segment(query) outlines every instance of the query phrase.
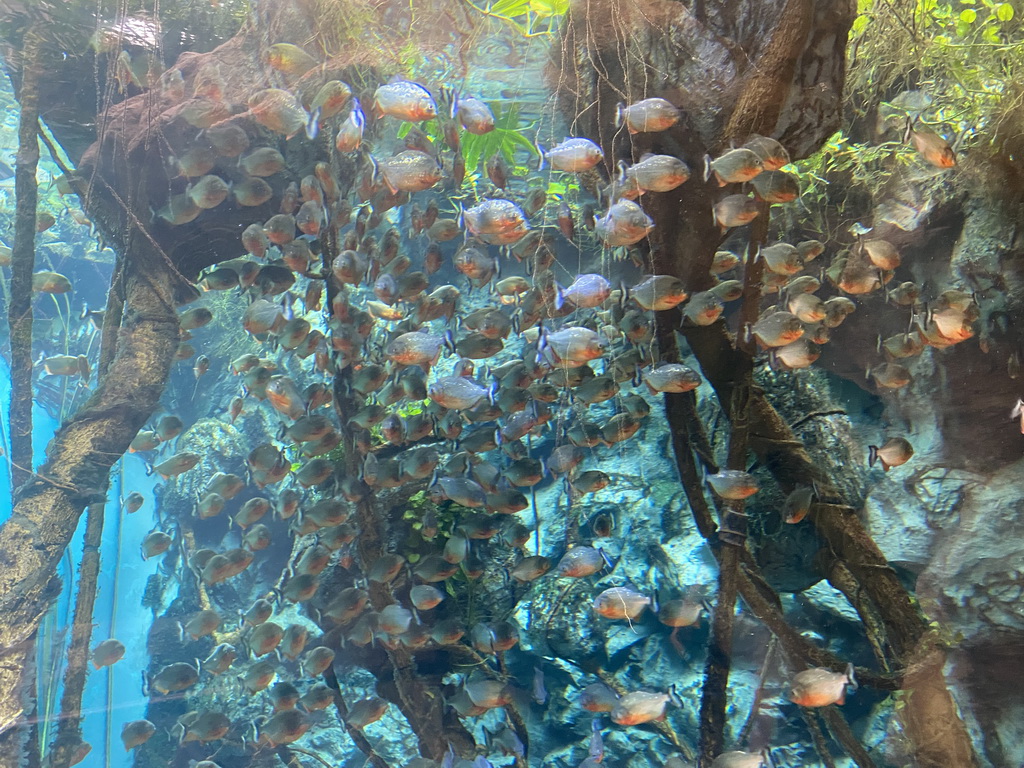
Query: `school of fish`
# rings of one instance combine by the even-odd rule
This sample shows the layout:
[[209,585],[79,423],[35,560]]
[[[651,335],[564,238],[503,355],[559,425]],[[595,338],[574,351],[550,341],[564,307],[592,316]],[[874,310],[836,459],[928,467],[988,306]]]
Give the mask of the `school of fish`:
[[[179,643],[205,643],[204,660],[172,662],[145,679],[146,693],[165,696],[191,691],[220,676],[236,677],[238,692],[266,697],[267,713],[255,723],[233,723],[218,709],[188,712],[173,729],[176,740],[214,746],[233,734],[254,751],[295,742],[323,721],[315,714],[344,700],[345,726],[359,730],[385,716],[389,704],[376,695],[349,701],[330,672],[339,649],[372,645],[415,649],[465,643],[486,660],[445,702],[464,718],[507,705],[517,689],[528,690],[538,707],[548,700],[542,669],[529,681],[510,680],[492,661],[519,642],[516,624],[496,617],[469,625],[440,606],[450,603],[446,579],[480,577],[492,546],[515,554],[505,572],[510,586],[543,579],[589,579],[616,566],[600,544],[616,532],[607,514],[586,522],[584,540],[554,561],[531,549],[534,533],[517,516],[530,510],[533,487],[555,477],[571,502],[615,483],[615,452],[642,429],[657,394],[690,392],[703,384],[700,373],[681,363],[659,361],[653,349],[654,313],[678,308],[686,325],[719,323],[744,293],[744,269],[761,260],[768,306],[754,323],[735,332],[755,344],[775,369],[806,369],[863,297],[874,293],[907,310],[909,326],[878,342],[879,360],[867,373],[881,389],[900,389],[912,380],[905,359],[972,338],[979,310],[974,295],[952,288],[926,303],[915,284],[890,285],[901,256],[894,246],[865,232],[823,269],[813,269],[827,244],[774,242],[745,253],[719,251],[713,261],[714,288],[693,293],[673,275],[649,274],[625,286],[593,272],[556,278],[558,251],[584,247],[629,253],[656,225],[643,209],[644,196],[669,192],[692,178],[689,162],[703,165],[704,183],[722,190],[709,213],[723,231],[749,224],[765,206],[792,203],[800,194],[783,145],[758,135],[712,159],[649,154],[618,167],[586,215],[535,188],[524,194],[501,155],[486,159],[485,172],[494,189],[472,200],[462,194],[469,174],[459,147],[462,134],[484,135],[496,127],[490,107],[479,99],[396,78],[359,97],[347,83],[328,78],[317,58],[292,43],[277,43],[263,57],[282,83],[233,103],[213,72],[193,78],[191,96],[178,69],[145,84],[128,58],[118,58],[121,86],[150,87],[183,104],[181,115],[199,134],[193,146],[179,147],[167,166],[188,185],[153,213],[155,224],[176,228],[226,204],[255,209],[273,204],[273,216],[255,219],[241,233],[242,255],[207,268],[181,317],[179,360],[192,363],[197,387],[216,362],[196,349],[215,314],[201,302],[204,291],[238,291],[247,303],[238,321],[263,352],[240,354],[227,366],[239,389],[222,411],[233,426],[262,407],[281,425],[275,439],[251,447],[242,472],[211,474],[194,504],[194,520],[230,516],[230,532],[220,547],[188,550],[180,529],[169,516],[140,542],[144,559],[181,549],[187,573],[211,595],[211,607],[179,618]],[[371,497],[402,487],[416,487],[455,517],[429,512],[415,520],[416,551],[393,551],[369,563],[358,558],[357,509]],[[683,705],[675,691],[619,691],[598,682],[580,690],[575,704],[594,715],[587,766],[603,760],[601,715],[622,728],[664,719],[667,707]],[[697,591],[665,596],[624,584],[594,592],[591,609],[604,620],[633,622],[649,611],[675,635],[712,609]],[[168,483],[200,466],[204,456],[174,448],[188,425],[166,412],[137,434],[129,450],[150,459],[152,472]],[[262,552],[286,534],[294,553],[276,586],[237,617],[217,605],[218,587],[259,564]],[[856,684],[850,670],[809,669],[792,676],[790,701],[806,708],[841,704]],[[603,149],[585,137],[569,137],[547,149],[537,146],[538,172],[573,175],[604,167]],[[666,99],[649,98],[618,108],[616,123],[630,134],[669,130],[682,113]],[[708,489],[724,500],[743,500],[759,492],[758,480],[746,471],[724,470],[707,478]],[[940,136],[909,127],[906,139],[932,166],[951,169],[956,156]],[[332,153],[298,172],[286,162],[282,140],[303,136]],[[64,354],[39,359],[45,374],[90,380],[88,357]],[[913,447],[895,435],[867,457],[886,471],[912,460]],[[510,722],[480,745],[486,753],[525,757],[523,741]],[[779,513],[796,525],[813,511],[814,489],[799,488]],[[767,753],[726,752],[713,762],[717,768],[770,765]],[[111,637],[97,644],[91,657],[96,669],[118,663],[126,647]],[[133,749],[154,736],[155,725],[138,719],[123,724],[123,747]],[[38,272],[32,290],[60,295],[73,289],[63,274]],[[297,605],[326,633],[318,638],[303,624],[278,622],[281,610]],[[325,595],[320,578],[332,566],[346,571],[345,586]],[[370,585],[386,585],[391,602],[376,612],[371,606]],[[135,491],[122,499],[125,513],[137,512],[147,500]],[[345,473],[335,459],[347,447],[360,455]],[[403,123],[392,153],[379,150]],[[322,258],[326,241],[338,244],[333,261]],[[831,299],[817,296],[827,279],[835,290]],[[356,175],[339,177],[339,157]],[[98,326],[103,312],[82,313]],[[540,442],[555,444],[538,459]],[[196,768],[216,768],[212,756]]]

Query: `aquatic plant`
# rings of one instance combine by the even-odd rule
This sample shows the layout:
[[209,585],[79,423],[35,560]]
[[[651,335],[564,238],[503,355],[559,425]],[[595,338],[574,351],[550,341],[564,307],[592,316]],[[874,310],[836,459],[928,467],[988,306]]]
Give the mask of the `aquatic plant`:
[[499,153],[510,165],[515,165],[515,152],[524,150],[536,156],[537,152],[535,145],[526,135],[531,126],[522,126],[519,116],[519,108],[516,104],[504,105],[499,102],[491,102],[490,106],[495,116],[495,129],[482,135],[466,134],[463,138],[463,153],[468,169],[477,169],[482,161]]
[[525,38],[541,35],[551,35],[557,28],[557,21],[568,13],[570,4],[569,0],[490,0],[487,4],[477,5],[468,0],[463,0],[477,12],[489,17],[500,19]]

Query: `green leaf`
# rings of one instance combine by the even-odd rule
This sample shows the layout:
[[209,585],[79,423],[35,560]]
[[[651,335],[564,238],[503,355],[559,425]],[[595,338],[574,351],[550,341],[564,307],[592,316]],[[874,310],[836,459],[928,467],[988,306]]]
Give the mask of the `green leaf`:
[[977,17],[977,11],[973,9],[964,9],[959,15],[959,19],[966,24],[973,24]]
[[1000,37],[998,29],[995,26],[987,25],[983,28],[982,37],[984,41],[994,45],[999,45],[1003,43]]
[[534,144],[521,134],[517,132],[509,132],[508,137],[510,141],[521,146],[529,151],[532,155],[539,155],[538,151]]
[[530,8],[530,0],[498,0],[487,10],[492,14],[512,17],[524,15]]
[[555,16],[563,16],[567,13],[569,6],[569,0],[530,0],[529,5],[530,9],[541,18],[547,18]]
[[1011,20],[1014,18],[1015,12],[1013,5],[1009,2],[1003,2],[995,8],[995,15],[998,20],[1002,22],[1006,22]]

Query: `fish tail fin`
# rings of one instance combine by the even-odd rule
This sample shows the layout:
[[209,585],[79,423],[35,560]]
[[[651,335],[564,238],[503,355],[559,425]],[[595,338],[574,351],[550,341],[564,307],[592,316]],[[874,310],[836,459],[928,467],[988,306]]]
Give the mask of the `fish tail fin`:
[[534,147],[538,154],[539,159],[537,171],[540,172],[544,170],[545,166],[545,152],[543,147],[539,142],[535,142]]
[[859,688],[859,684],[856,679],[854,665],[848,662],[846,672],[849,682],[848,684],[850,692],[855,691]]
[[669,701],[674,705],[678,707],[682,707],[682,701],[677,691],[677,683],[671,683],[669,691]]
[[555,286],[555,292],[554,303],[556,310],[561,310],[565,303],[565,298],[564,289],[556,283]]
[[623,102],[619,102],[616,107],[616,113],[614,123],[615,128],[620,128],[624,121],[625,111],[626,107]]
[[710,602],[707,598],[702,597],[700,601],[703,608],[710,618],[713,614],[714,608]]
[[319,133],[319,123],[322,111],[322,107],[318,107],[310,113],[305,126],[305,133],[308,139],[311,141],[316,139]]
[[706,183],[710,179],[712,172],[712,165],[711,167],[712,159],[709,154],[705,154],[704,159],[704,168],[703,179]]
[[869,467],[873,467],[878,459],[878,447],[870,444],[869,449],[869,454],[868,459]]

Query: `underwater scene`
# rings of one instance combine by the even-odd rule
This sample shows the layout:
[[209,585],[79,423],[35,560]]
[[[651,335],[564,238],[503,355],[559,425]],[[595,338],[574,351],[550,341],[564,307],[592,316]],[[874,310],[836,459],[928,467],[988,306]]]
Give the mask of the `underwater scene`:
[[0,696],[0,768],[1023,768],[1024,740],[1024,0],[0,0]]

